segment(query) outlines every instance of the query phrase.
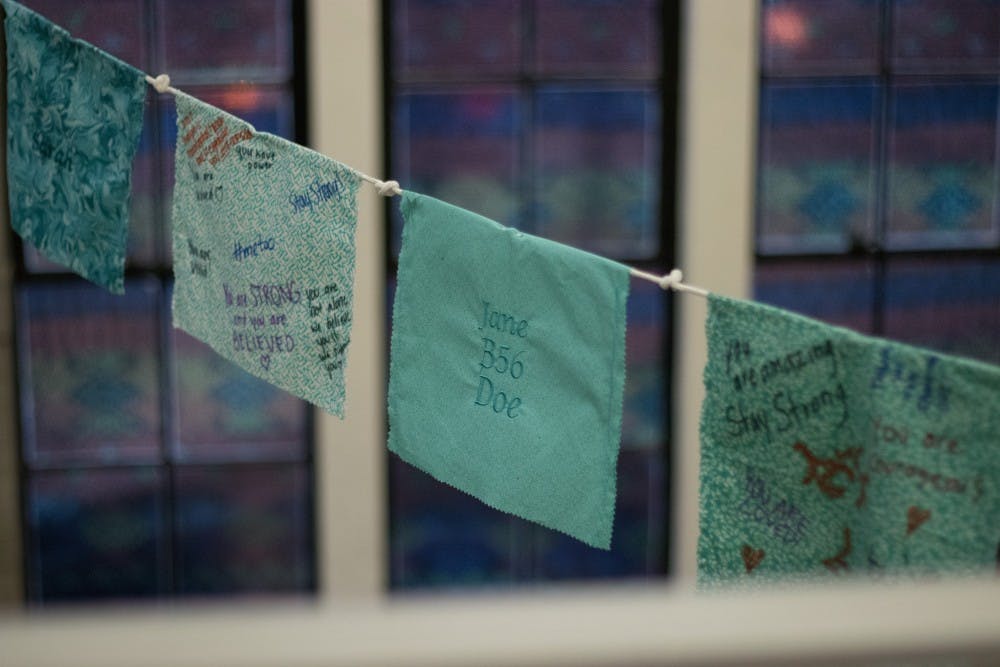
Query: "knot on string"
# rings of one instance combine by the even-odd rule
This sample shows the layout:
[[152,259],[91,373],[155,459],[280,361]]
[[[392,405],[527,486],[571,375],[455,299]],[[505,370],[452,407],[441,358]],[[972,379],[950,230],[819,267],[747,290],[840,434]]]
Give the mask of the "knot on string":
[[147,76],[147,80],[155,89],[158,93],[168,93],[170,89],[171,81],[168,74],[163,73],[154,78]]
[[664,290],[670,289],[675,290],[683,281],[683,274],[681,270],[676,267],[667,274],[661,277],[658,282],[659,286]]
[[390,180],[388,181],[380,182],[376,184],[378,194],[385,197],[390,197],[401,194],[402,192],[401,188],[398,182],[394,180]]

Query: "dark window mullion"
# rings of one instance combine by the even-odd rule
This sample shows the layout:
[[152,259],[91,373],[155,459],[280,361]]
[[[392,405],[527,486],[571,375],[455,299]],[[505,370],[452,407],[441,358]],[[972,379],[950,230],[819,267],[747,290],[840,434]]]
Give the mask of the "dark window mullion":
[[[677,173],[678,137],[679,133],[678,112],[680,100],[680,52],[682,15],[683,9],[679,0],[663,0],[660,5],[660,40],[661,54],[658,82],[660,150],[659,161],[659,237],[657,259],[663,271],[671,271],[677,264]],[[663,290],[661,307],[664,313],[661,345],[663,385],[662,389],[663,439],[660,446],[661,462],[661,510],[664,520],[658,561],[653,560],[654,544],[647,544],[647,573],[670,575],[672,571],[671,554],[671,511],[674,489],[672,478],[674,412],[673,375],[675,348],[675,323],[677,319],[677,301],[671,291]],[[644,262],[634,262],[635,267],[645,269]]]
[[159,317],[160,390],[161,394],[161,468],[163,472],[162,489],[164,504],[160,527],[165,553],[160,566],[166,570],[162,574],[162,592],[168,595],[179,594],[178,583],[179,561],[176,546],[179,542],[176,516],[177,496],[175,461],[176,447],[179,438],[178,411],[176,404],[176,377],[171,330],[172,326],[171,292],[170,285],[161,283]]
[[[174,397],[175,391],[170,326],[171,314],[168,296],[172,294],[170,287],[171,281],[168,250],[170,242],[164,212],[164,205],[153,205],[154,227],[154,255],[159,288],[157,308],[158,332],[157,346],[159,362],[159,400],[161,417],[160,428],[159,496],[162,505],[155,534],[160,537],[160,546],[157,552],[157,568],[159,572],[158,591],[160,596],[176,595],[176,527],[173,510],[175,501],[173,461],[173,445],[176,434]],[[164,110],[159,94],[152,94],[152,112],[151,141],[156,150],[157,159],[153,161],[154,182],[158,189],[164,186],[162,118]],[[160,38],[158,14],[155,0],[146,0],[144,7],[147,33],[150,38],[145,40],[148,62],[156,68]]]
[[878,124],[875,129],[877,145],[876,186],[876,207],[873,234],[873,259],[872,325],[875,336],[884,335],[887,274],[887,260],[886,243],[888,223],[889,155],[889,137],[892,118],[892,0],[882,0],[880,11],[880,30],[879,107]]

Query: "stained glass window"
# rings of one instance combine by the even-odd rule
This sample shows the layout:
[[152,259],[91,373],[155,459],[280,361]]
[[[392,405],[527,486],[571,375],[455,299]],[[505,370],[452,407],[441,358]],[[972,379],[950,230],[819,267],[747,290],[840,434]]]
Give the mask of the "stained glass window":
[[[73,276],[24,244],[16,289],[27,594],[32,603],[190,595],[295,593],[315,588],[310,411],[303,402],[247,374],[171,324],[171,268],[169,218],[176,132],[172,98],[149,91],[143,135],[135,162],[125,296],[114,296]],[[28,5],[78,36],[151,73],[169,72],[175,86],[250,121],[257,128],[304,142],[301,114],[302,26],[294,23],[303,6],[300,0],[263,0],[200,2],[182,0],[23,0]]]
[[1000,204],[998,192],[998,111],[1000,107],[1000,3],[990,0],[765,0],[761,9],[761,70],[755,290],[759,299],[863,331],[994,362],[1000,361]]
[[[669,269],[673,253],[672,172],[679,3],[650,0],[397,0],[384,2],[385,16],[391,17],[386,90],[391,175],[407,188],[440,198],[522,230],[656,271]],[[504,586],[526,582],[661,576],[666,572],[670,331],[669,298],[655,286],[633,283],[628,305],[627,375],[615,529],[610,551],[597,550],[562,535],[495,510],[392,457],[390,461],[390,582],[394,589],[466,586]],[[390,307],[401,220],[391,207],[388,258]]]

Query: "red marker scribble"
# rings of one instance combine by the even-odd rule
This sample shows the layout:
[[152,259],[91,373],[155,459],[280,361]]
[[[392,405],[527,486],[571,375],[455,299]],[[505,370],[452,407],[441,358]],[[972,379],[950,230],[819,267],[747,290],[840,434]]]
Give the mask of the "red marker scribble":
[[186,148],[186,154],[193,159],[199,166],[207,160],[212,167],[224,160],[236,145],[253,138],[254,134],[250,128],[242,128],[231,135],[223,117],[218,117],[205,128],[190,115],[183,117],[180,123],[183,134],[179,138]]
[[746,573],[749,574],[762,562],[765,556],[765,551],[762,549],[756,549],[747,544],[743,544],[741,550],[741,554],[745,567]]
[[870,480],[870,476],[866,473],[861,473],[859,476],[861,487],[858,497],[855,502],[855,506],[860,509],[864,506],[867,500],[867,486]]
[[910,536],[928,520],[931,518],[931,510],[917,506],[909,506],[907,513],[907,530],[906,535]]
[[852,550],[851,532],[849,527],[845,527],[843,532],[844,536],[844,544],[840,551],[833,556],[822,561],[823,565],[834,574],[838,574],[849,571],[850,567],[846,559],[850,554]]
[[855,473],[860,484],[858,496],[855,501],[856,508],[862,508],[865,504],[867,500],[867,487],[871,478],[867,473],[861,472],[861,464],[860,459],[863,449],[858,447],[836,452],[835,457],[838,461],[845,462],[849,462],[851,467]]
[[821,458],[817,456],[802,442],[798,442],[793,445],[793,449],[803,455],[808,465],[808,469],[802,483],[807,486],[814,481],[820,491],[829,497],[835,499],[842,497],[846,492],[846,487],[835,483],[835,478],[839,475],[845,475],[850,482],[855,482],[856,475],[851,466],[846,465],[844,461],[857,461],[860,454],[860,448],[849,449],[841,452],[837,452],[834,458]]

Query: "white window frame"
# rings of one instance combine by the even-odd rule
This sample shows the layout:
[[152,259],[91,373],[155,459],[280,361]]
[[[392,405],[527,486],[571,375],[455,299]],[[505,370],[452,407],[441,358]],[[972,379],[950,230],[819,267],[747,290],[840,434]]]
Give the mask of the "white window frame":
[[[995,580],[876,586],[860,583],[822,589],[762,591],[755,595],[698,595],[693,589],[697,527],[698,414],[702,397],[701,370],[705,361],[704,302],[693,296],[679,296],[677,340],[673,562],[678,576],[673,584],[558,587],[507,594],[387,597],[385,404],[384,207],[367,185],[360,199],[354,327],[348,362],[346,420],[318,415],[316,451],[319,602],[226,602],[207,610],[190,602],[129,612],[103,608],[32,614],[2,612],[12,590],[20,590],[15,441],[12,436],[14,398],[10,321],[0,327],[0,378],[9,397],[0,408],[0,601],[0,661],[4,667],[62,665],[113,667],[130,665],[225,666],[549,664],[605,665],[654,664],[843,664],[891,658],[960,657],[984,661],[1000,653],[1000,583]],[[732,297],[748,295],[752,262],[753,149],[756,118],[757,0],[687,0],[684,6],[678,257],[689,281]],[[381,21],[379,0],[309,0],[310,91],[313,147],[367,173],[381,176]],[[0,266],[0,292],[9,298],[10,266]]]

